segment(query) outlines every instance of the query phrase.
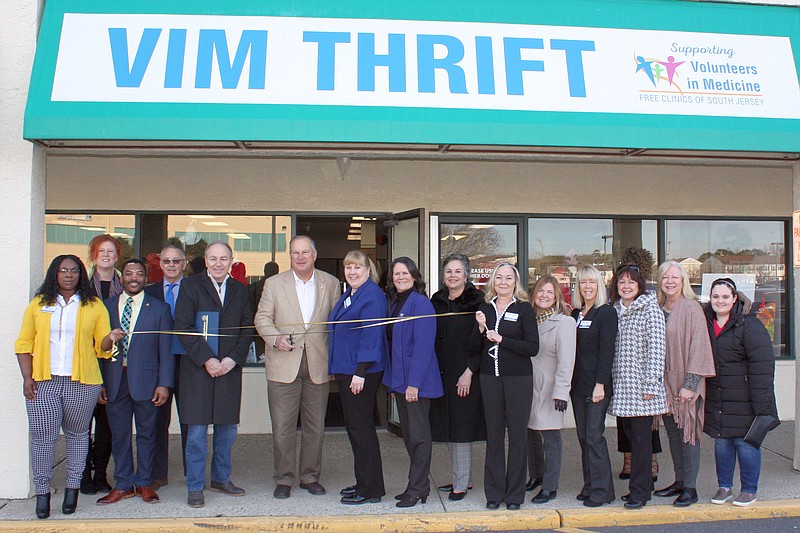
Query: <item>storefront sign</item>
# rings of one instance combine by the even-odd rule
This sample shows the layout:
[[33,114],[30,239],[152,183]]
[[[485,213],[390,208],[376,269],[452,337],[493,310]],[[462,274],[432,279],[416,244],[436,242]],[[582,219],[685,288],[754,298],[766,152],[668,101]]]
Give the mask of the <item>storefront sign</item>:
[[793,237],[793,264],[794,268],[800,268],[800,210],[793,211],[793,223],[792,227]]
[[377,106],[393,108],[434,108],[735,117],[800,118],[800,91],[789,37],[532,25],[404,20],[286,17],[66,13],[63,17],[51,97],[52,101],[77,102],[191,103],[347,106]]

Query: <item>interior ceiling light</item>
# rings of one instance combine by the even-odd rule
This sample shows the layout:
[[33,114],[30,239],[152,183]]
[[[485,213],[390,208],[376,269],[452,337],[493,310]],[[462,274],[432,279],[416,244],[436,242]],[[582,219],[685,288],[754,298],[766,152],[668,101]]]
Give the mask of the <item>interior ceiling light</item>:
[[242,233],[228,233],[227,235],[232,238],[234,239],[251,240],[251,238],[248,234]]
[[75,226],[80,229],[88,231],[101,231],[105,232],[106,228],[102,227],[90,226]]
[[361,239],[360,235],[348,235],[347,238],[347,240],[354,241],[360,241]]
[[472,224],[468,226],[471,229],[489,229],[494,227],[494,224]]
[[216,218],[215,216],[211,215],[187,215],[188,218],[199,219],[211,219]]
[[218,221],[211,221],[207,222],[203,222],[201,223],[207,226],[219,227],[226,226],[230,226],[227,223]]
[[468,235],[460,234],[455,234],[451,235],[447,235],[441,238],[442,241],[445,241],[449,239],[458,240],[465,238]]
[[378,220],[374,217],[354,216],[350,220],[357,221],[373,221]]
[[359,228],[359,230],[362,226],[363,225],[359,222],[351,222],[350,224],[350,228]]

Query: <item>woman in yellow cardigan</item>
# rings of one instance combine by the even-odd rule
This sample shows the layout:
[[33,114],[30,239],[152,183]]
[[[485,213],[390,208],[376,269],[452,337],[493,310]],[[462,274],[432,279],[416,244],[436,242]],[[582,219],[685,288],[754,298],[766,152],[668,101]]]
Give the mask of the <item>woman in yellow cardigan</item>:
[[50,485],[53,467],[54,445],[62,428],[66,438],[67,454],[66,488],[62,510],[63,515],[74,513],[87,451],[89,423],[102,386],[102,379],[97,358],[107,358],[118,335],[111,333],[107,309],[92,290],[83,263],[75,255],[60,255],[51,262],[44,282],[26,309],[15,348],[23,380],[23,391],[30,429],[32,465],[36,492],[36,516],[45,519],[50,515]]

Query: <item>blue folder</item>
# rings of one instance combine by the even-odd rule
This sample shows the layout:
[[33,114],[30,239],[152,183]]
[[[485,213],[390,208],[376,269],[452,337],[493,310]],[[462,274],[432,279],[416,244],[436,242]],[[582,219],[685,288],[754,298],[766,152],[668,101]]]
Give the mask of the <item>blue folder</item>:
[[219,338],[217,335],[220,333],[219,328],[219,312],[215,311],[197,311],[195,319],[195,330],[199,333],[208,333],[209,336],[203,339],[209,347],[215,356],[219,356]]

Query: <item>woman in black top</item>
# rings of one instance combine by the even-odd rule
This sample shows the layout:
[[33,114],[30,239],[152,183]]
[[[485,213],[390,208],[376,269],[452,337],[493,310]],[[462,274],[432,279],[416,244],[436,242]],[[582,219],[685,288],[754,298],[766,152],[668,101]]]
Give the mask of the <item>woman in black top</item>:
[[602,275],[594,266],[586,265],[578,268],[573,301],[575,308],[571,314],[577,323],[577,339],[575,364],[570,392],[581,451],[583,476],[583,487],[577,497],[588,507],[598,507],[615,499],[615,495],[608,447],[604,434],[606,413],[612,393],[611,368],[614,356],[618,324],[617,314],[611,306],[607,305],[607,292]]
[[486,439],[486,434],[479,380],[477,375],[478,361],[467,349],[468,333],[475,325],[474,314],[486,296],[469,281],[469,259],[462,254],[450,254],[442,264],[443,287],[431,297],[435,313],[441,315],[448,313],[471,313],[438,317],[435,348],[444,387],[444,396],[433,400],[431,407],[431,425],[433,441],[448,443],[452,460],[453,482],[440,486],[438,490],[449,491],[449,499],[455,501],[463,499],[471,485],[472,443]]
[[[531,357],[538,353],[538,332],[532,306],[527,301],[527,295],[521,287],[519,273],[512,264],[502,263],[495,268],[488,282],[486,300],[475,314],[478,328],[473,330],[470,339],[471,349],[480,352],[480,379],[487,433],[484,487],[488,509],[497,509],[504,501],[508,510],[518,510],[525,497],[527,423],[529,419],[533,390]],[[505,458],[505,434],[507,428],[508,434],[508,462]]]

